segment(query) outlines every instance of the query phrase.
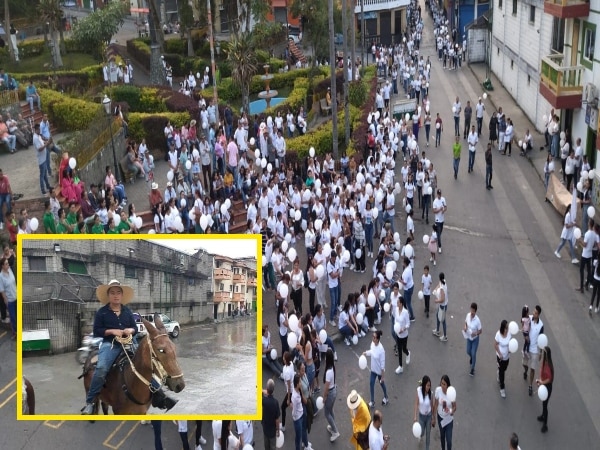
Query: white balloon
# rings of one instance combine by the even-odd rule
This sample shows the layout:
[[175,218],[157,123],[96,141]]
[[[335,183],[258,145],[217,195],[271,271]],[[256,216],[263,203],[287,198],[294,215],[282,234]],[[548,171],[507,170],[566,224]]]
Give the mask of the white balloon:
[[113,220],[115,227],[119,226],[121,221],[121,219],[119,215],[118,214],[114,214],[113,216]]
[[523,141],[521,140],[518,141],[518,146],[521,147],[523,146]]
[[320,231],[322,227],[323,221],[320,219],[316,219],[314,223],[314,227],[316,231]]
[[518,325],[515,321],[511,321],[508,326],[509,333],[512,335],[516,335],[518,333],[519,329]]
[[183,198],[180,200],[180,204],[182,208],[185,208],[187,206],[187,202],[185,198]]
[[394,242],[395,240],[396,242],[400,240],[400,234],[397,232],[396,231],[393,235]]
[[271,163],[268,163],[267,166],[267,170],[270,174],[272,171],[273,167]]
[[[298,317],[294,314],[293,314],[288,317],[288,324],[290,329],[294,332],[298,331],[299,322]],[[287,285],[283,284],[280,287],[280,295],[282,292],[281,288],[285,286],[287,289]],[[286,295],[282,295],[283,297],[287,297],[287,292]]]
[[323,266],[324,265],[318,265],[315,271],[318,279],[324,278],[323,277],[325,274],[325,270]]
[[256,161],[257,160],[259,160],[261,156],[260,150],[258,149],[256,149],[254,153]]
[[545,385],[541,385],[538,387],[538,391],[537,391],[539,399],[542,401],[546,401],[548,397],[548,391],[546,386]]
[[418,298],[419,300],[423,300],[424,298],[424,294],[422,290],[418,291]]
[[297,336],[295,332],[289,332],[287,336],[287,342],[290,349],[291,349],[295,348],[298,342]]
[[593,218],[595,214],[595,208],[593,206],[589,206],[587,209],[587,214],[589,218]]
[[288,259],[290,262],[294,262],[295,261],[297,257],[297,253],[295,249],[293,248],[289,248],[287,254]]
[[379,299],[381,300],[385,300],[386,294],[384,290],[382,290],[384,289],[380,290],[379,295]]
[[301,225],[302,230],[305,231],[306,231],[307,227],[307,222],[306,220],[302,220]]
[[368,299],[367,299],[369,307],[374,307],[376,302],[376,298],[374,294],[373,293],[369,293],[368,295]]
[[372,211],[372,213],[373,219],[377,219],[378,215],[379,212],[377,208],[373,208]]
[[362,324],[364,320],[364,314],[358,313],[357,313],[356,317],[356,321],[358,325],[362,325]]
[[422,239],[424,244],[428,245],[427,244],[429,243],[430,237],[428,235],[424,235]]
[[584,171],[581,172],[581,178],[585,180],[586,179],[588,178],[589,174],[589,172],[584,170]]
[[325,342],[327,339],[327,333],[325,329],[322,329],[319,333],[319,338],[321,342],[321,343],[325,343]]
[[270,353],[271,358],[272,360],[276,360],[277,358],[277,350],[274,348],[273,348]]
[[385,273],[386,278],[389,280],[391,280],[393,277],[394,270],[390,267],[387,267]]
[[588,172],[588,178],[590,179],[594,179],[596,174],[595,175],[595,171],[596,170],[592,169]]
[[[484,100],[487,99],[488,95],[487,93],[483,93],[483,98]],[[544,121],[546,120],[545,118]]]
[[[196,149],[195,148],[192,152],[193,159],[194,158],[199,158],[199,151]],[[152,154],[151,157],[152,159]]]
[[447,389],[447,391],[446,395],[449,401],[452,403],[456,401],[456,396],[457,394],[455,389],[453,386],[449,386]]
[[154,229],[150,229],[148,232],[148,234],[156,234],[156,230]]
[[220,210],[221,214],[225,215],[227,212],[227,206],[224,204],[223,203],[220,207]]
[[309,156],[312,158],[314,158],[315,154],[315,150],[314,147],[310,147],[309,152]]
[[261,168],[263,168],[263,169],[267,167],[267,162],[266,158],[262,158],[261,163]]
[[394,331],[397,335],[400,334],[401,327],[399,322],[395,322],[394,327]]
[[[280,430],[279,433],[279,434],[276,438],[276,448],[282,448],[284,444],[284,432]],[[318,397],[321,398],[321,404],[322,402],[322,397]]]
[[518,349],[518,343],[517,339],[513,338],[509,340],[509,352],[511,353],[515,353]]
[[167,177],[168,181],[172,181],[174,177],[174,173],[173,170],[169,170],[167,174]]
[[292,237],[290,233],[287,233],[284,238],[288,243],[291,243]]
[[281,297],[286,298],[287,298],[289,292],[289,288],[287,284],[284,283],[283,282],[279,288],[279,293]]
[[456,108],[455,106],[452,106],[452,113],[455,114],[457,109]]
[[543,349],[547,346],[548,342],[547,336],[544,334],[539,334],[537,342],[538,348]]
[[295,211],[294,216],[294,220],[297,221],[301,220],[301,212],[302,211],[299,210]]
[[576,188],[578,191],[582,191],[583,189],[583,184],[581,180],[577,183]]
[[342,262],[345,263],[349,262],[351,258],[350,252],[347,250],[345,250],[342,256]]
[[414,422],[412,429],[413,436],[416,438],[420,438],[422,433],[422,429],[420,423],[418,422]]
[[407,123],[410,119],[410,115],[411,114],[407,113],[405,115],[405,121],[407,121]]
[[322,185],[322,181],[321,180],[317,178],[314,183],[316,189],[320,189]]
[[34,217],[34,218],[31,219],[29,225],[31,230],[35,232],[38,228],[39,227],[39,223],[38,219]]
[[373,188],[371,184],[369,183],[367,183],[365,187],[365,193],[369,196],[371,196],[373,192]]
[[71,169],[75,169],[77,163],[75,158],[73,157],[72,156],[69,160],[69,166]]
[[433,192],[433,190],[431,186],[429,186],[427,190],[427,195],[430,195],[431,196]]
[[411,209],[412,209],[410,204],[407,203],[405,209],[405,210],[407,214],[410,213]]
[[367,360],[366,356],[362,355],[359,358],[359,367],[362,371],[363,370],[367,368]]
[[[206,215],[202,215],[200,219],[200,227],[204,230],[207,228],[208,224],[208,218]],[[265,261],[266,263],[266,260]]]
[[573,234],[574,234],[575,239],[580,239],[582,234],[581,228],[575,227]]
[[362,314],[364,317],[364,315],[366,311],[366,307],[364,303],[360,303],[358,306],[358,313]]
[[355,335],[352,337],[352,341],[353,345],[357,345],[358,343],[358,337],[359,336]]
[[400,255],[398,251],[396,251],[393,253],[393,257],[395,261],[398,261],[400,257]]
[[324,405],[323,397],[319,396],[316,401],[316,405],[318,409],[322,409]]
[[563,130],[561,133],[560,131],[560,139],[565,140],[566,138],[566,134]]
[[185,163],[185,166],[187,170],[190,170],[192,168],[192,164],[191,160],[187,160]]
[[281,244],[281,248],[284,253],[287,252],[288,248],[289,245],[287,241],[283,240]]
[[253,137],[251,138],[250,138],[249,142],[251,146],[254,146],[255,144],[255,138]]
[[252,450],[254,449],[252,445],[249,443],[248,443],[243,446],[242,450]]
[[142,217],[136,217],[135,220],[135,224],[138,229],[142,227],[143,223],[143,221]]
[[390,308],[390,304],[389,303],[385,303],[383,308],[385,313],[389,312]]

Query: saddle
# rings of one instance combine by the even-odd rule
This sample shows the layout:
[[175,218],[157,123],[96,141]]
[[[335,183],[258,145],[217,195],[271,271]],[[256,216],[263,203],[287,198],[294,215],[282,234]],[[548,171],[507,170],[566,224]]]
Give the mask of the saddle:
[[[134,353],[130,345],[126,347],[125,351],[122,351],[111,366],[109,372],[116,368],[122,372],[129,363],[129,358],[134,358]],[[84,364],[82,374],[77,378],[80,379],[86,375],[89,371],[95,370],[98,360],[98,350],[96,349],[91,351],[85,363]]]

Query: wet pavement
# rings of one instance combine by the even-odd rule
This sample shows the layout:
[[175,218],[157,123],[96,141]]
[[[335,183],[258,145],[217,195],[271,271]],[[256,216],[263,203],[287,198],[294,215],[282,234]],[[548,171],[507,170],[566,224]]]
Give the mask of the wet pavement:
[[[179,338],[173,340],[177,348],[178,361],[184,373],[186,387],[180,394],[167,393],[180,401],[167,415],[254,415],[257,411],[257,393],[258,377],[256,367],[257,324],[255,315],[246,318],[218,324],[200,325],[183,328]],[[82,380],[77,380],[82,368],[76,361],[74,352],[60,355],[26,357],[23,361],[23,373],[36,387],[36,415],[78,414],[84,403],[85,393]],[[149,414],[166,414],[161,410],[151,408]],[[236,393],[233,395],[223,395],[224,392]]]

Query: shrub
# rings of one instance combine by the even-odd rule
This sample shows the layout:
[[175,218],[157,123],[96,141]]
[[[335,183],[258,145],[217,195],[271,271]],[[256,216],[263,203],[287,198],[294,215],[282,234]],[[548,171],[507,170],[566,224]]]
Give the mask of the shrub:
[[166,112],[167,110],[162,97],[158,95],[160,89],[156,87],[145,87],[141,89],[140,102],[138,111],[140,112],[151,113]]
[[138,142],[145,138],[149,149],[158,149],[162,151],[166,151],[165,147],[166,143],[164,135],[164,130],[167,120],[170,120],[173,125],[179,127],[190,120],[189,114],[185,112],[177,113],[164,113],[156,114],[134,113],[129,114],[128,130],[130,137]]
[[47,47],[44,40],[39,40],[31,40],[23,41],[18,44],[19,53],[19,57],[24,59],[26,58],[43,54],[46,51]]
[[141,88],[131,85],[118,85],[111,89],[111,97],[114,102],[125,102],[129,105],[129,109],[135,112],[140,111]]
[[366,86],[364,82],[359,80],[360,81],[354,81],[349,83],[348,97],[350,102],[353,106],[360,107],[365,103],[367,96],[367,90]]
[[101,105],[83,100],[72,98],[66,95],[47,89],[38,89],[42,103],[49,116],[51,121],[56,125],[58,129],[64,132],[82,130],[88,127],[94,118],[100,111]]
[[169,39],[165,41],[165,53],[178,54],[183,56],[187,55],[187,39]]
[[[367,121],[367,116],[374,108],[377,85],[377,77],[372,77],[368,83],[369,89],[366,100],[363,106],[360,120],[358,124],[354,129],[352,133],[352,150],[358,152],[362,152],[366,144],[369,125]],[[362,82],[366,84],[368,82]]]
[[134,39],[127,41],[127,50],[128,54],[144,67],[150,67],[150,54],[151,52],[148,39],[148,43],[143,39]]
[[176,91],[170,90],[164,90],[161,94],[165,96],[164,99],[164,103],[168,111],[173,112],[186,112],[192,117],[199,117],[199,110],[198,103],[188,96]]

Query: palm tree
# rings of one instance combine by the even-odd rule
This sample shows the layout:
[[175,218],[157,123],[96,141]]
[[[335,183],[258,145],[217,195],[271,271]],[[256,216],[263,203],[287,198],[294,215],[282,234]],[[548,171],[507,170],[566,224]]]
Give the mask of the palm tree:
[[52,54],[54,67],[59,68],[63,66],[61,54],[61,50],[64,50],[64,38],[62,28],[62,21],[64,14],[60,5],[59,0],[40,0],[38,10],[42,19],[49,25],[50,31],[50,39],[53,49]]
[[258,72],[257,60],[255,50],[251,33],[245,32],[238,36],[233,35],[228,45],[228,54],[227,58],[230,62],[232,67],[232,75],[233,81],[241,87],[243,111],[249,113],[249,94],[252,77]]

